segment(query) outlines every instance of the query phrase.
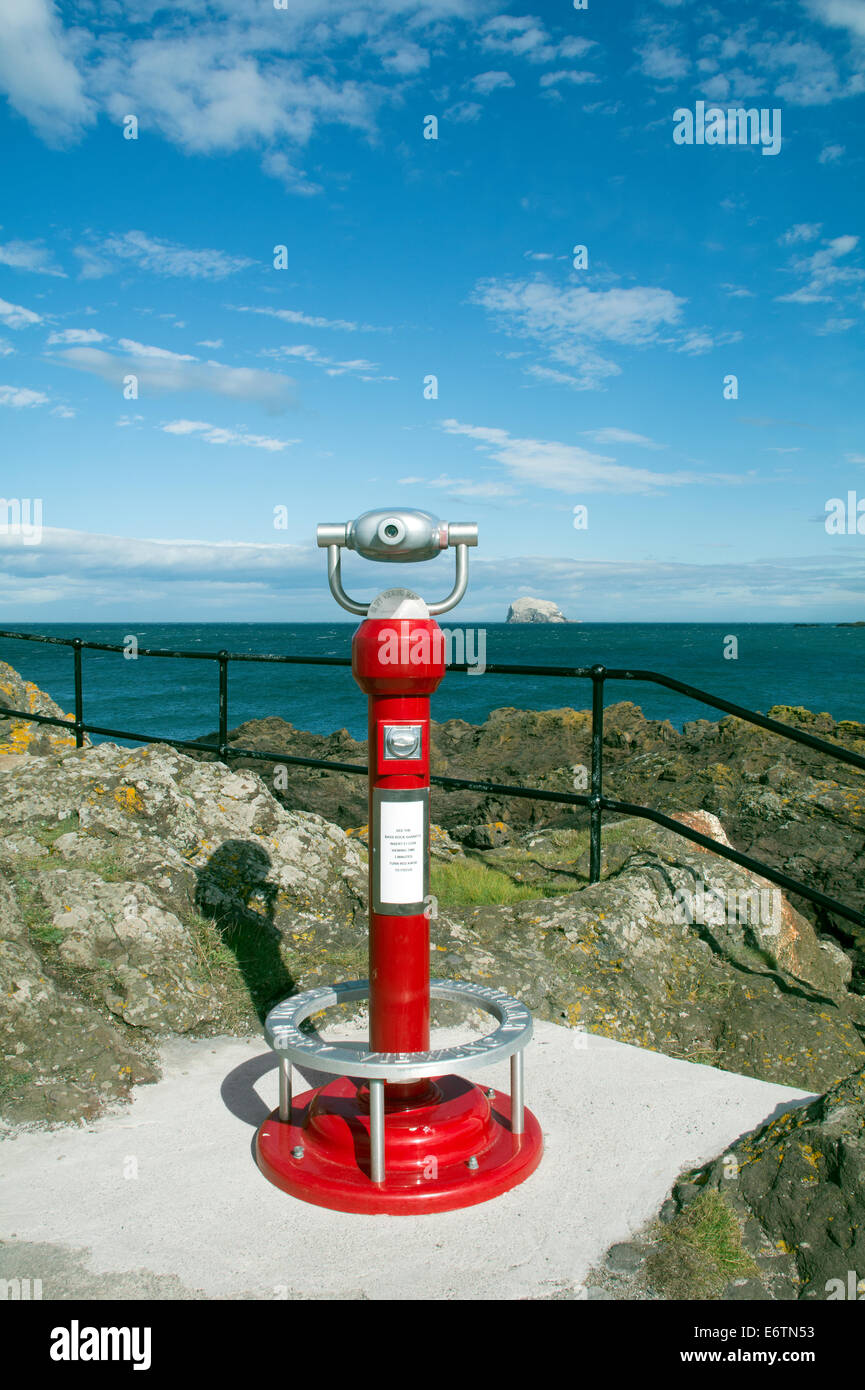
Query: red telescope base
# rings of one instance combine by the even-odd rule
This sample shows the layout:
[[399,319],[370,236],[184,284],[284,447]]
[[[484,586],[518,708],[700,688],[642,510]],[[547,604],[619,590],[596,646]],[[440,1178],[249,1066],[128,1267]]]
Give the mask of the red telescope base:
[[531,1111],[524,1109],[524,1133],[515,1136],[511,1131],[511,1100],[507,1094],[482,1088],[452,1074],[432,1079],[413,1100],[385,1099],[385,1180],[374,1184],[370,1175],[370,1116],[368,1089],[345,1076],[294,1098],[290,1122],[282,1122],[275,1110],[260,1128],[257,1138],[257,1161],[264,1175],[278,1187],[299,1199],[331,1209],[354,1213],[409,1215],[458,1209],[494,1198],[527,1179],[540,1163],[543,1147],[540,1126]]

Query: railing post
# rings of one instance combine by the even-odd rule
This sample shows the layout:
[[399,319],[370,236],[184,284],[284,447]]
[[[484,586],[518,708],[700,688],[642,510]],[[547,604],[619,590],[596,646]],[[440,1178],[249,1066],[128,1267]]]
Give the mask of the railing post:
[[601,842],[602,824],[604,685],[606,669],[602,664],[591,667],[592,689],[592,752],[590,818],[590,854],[589,883],[598,883],[601,875]]
[[222,762],[227,763],[228,753],[228,651],[222,650],[217,654],[219,665],[219,720],[218,747],[219,757]]
[[74,724],[76,749],[84,747],[83,710],[82,640],[76,637],[73,641],[74,669]]

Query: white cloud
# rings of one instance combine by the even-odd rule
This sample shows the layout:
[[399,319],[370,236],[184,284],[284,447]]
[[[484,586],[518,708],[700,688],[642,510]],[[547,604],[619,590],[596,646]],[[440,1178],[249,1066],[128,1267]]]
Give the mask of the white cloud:
[[542,20],[532,16],[521,16],[499,15],[487,21],[481,32],[481,46],[489,51],[506,53],[515,58],[523,58],[534,63],[544,63],[563,58],[575,58],[581,56],[594,46],[594,41],[581,37],[569,36],[559,41],[553,41]]
[[811,256],[794,259],[792,263],[793,272],[804,276],[807,282],[791,293],[776,297],[779,302],[810,304],[815,303],[829,303],[839,298],[843,301],[845,288],[857,290],[865,276],[865,270],[852,265],[837,265],[838,261],[850,255],[857,247],[859,240],[858,236],[847,234],[824,241],[823,248],[814,252]]
[[22,306],[0,299],[0,319],[8,328],[17,329],[42,323],[42,317],[37,313]]
[[51,598],[109,597],[119,581],[195,586],[192,592],[200,597],[202,587],[236,598],[245,588],[253,594],[271,585],[279,592],[289,578],[300,571],[311,586],[320,579],[320,560],[313,547],[280,544],[252,544],[233,542],[202,542],[192,539],[166,540],[111,536],[44,527],[40,546],[30,548],[36,559],[24,554],[14,537],[0,535],[0,551],[10,581],[19,576],[28,582],[42,577],[52,585]]
[[119,344],[121,348],[139,357],[164,359],[176,362],[190,362],[198,360],[193,356],[188,354],[180,354],[157,346],[145,345],[133,340],[121,338]]
[[339,330],[351,332],[356,331],[375,331],[372,326],[342,319],[329,319],[324,317],[309,315],[302,311],[290,309],[276,309],[269,307],[259,307],[228,305],[227,307],[237,312],[257,314],[276,318],[282,322],[309,327]]
[[711,335],[701,330],[693,330],[686,333],[682,341],[677,347],[677,351],[693,355],[701,355],[713,349],[715,342]]
[[598,388],[605,378],[620,373],[620,368],[591,345],[596,342],[641,346],[657,341],[675,342],[677,337],[662,336],[662,330],[678,328],[684,301],[668,290],[652,286],[626,288],[594,289],[584,285],[557,286],[540,274],[531,280],[490,278],[477,283],[471,299],[492,314],[504,331],[534,340],[558,364],[577,369],[576,377],[546,365],[527,369],[529,375],[583,390]]
[[0,264],[5,264],[12,268],[30,271],[56,277],[65,277],[65,272],[53,263],[53,252],[40,241],[32,241],[14,240],[0,246]]
[[458,123],[473,123],[479,119],[483,110],[482,106],[476,102],[459,102],[443,111],[443,119]]
[[481,96],[485,96],[498,89],[515,87],[514,80],[507,71],[491,70],[476,75],[471,81],[471,85],[476,93]]
[[287,191],[303,196],[314,196],[323,191],[322,186],[308,178],[305,170],[298,168],[282,151],[269,151],[262,157],[262,167],[265,173],[278,180]]
[[810,223],[801,223],[795,225],[786,231],[779,239],[780,244],[791,245],[801,242],[808,242],[817,238],[821,230],[822,224]]
[[828,25],[847,29],[851,35],[860,40],[865,39],[865,7],[860,0],[810,0],[809,7],[814,15]]
[[617,365],[595,354],[584,351],[581,355],[578,365],[579,375],[539,364],[530,364],[523,369],[524,374],[539,381],[567,387],[574,390],[582,391],[599,389],[605,378],[621,374],[621,370]]
[[37,390],[7,385],[0,385],[0,405],[21,408],[27,408],[46,404],[50,401],[47,395]]
[[210,349],[215,350],[222,348],[224,344],[223,339],[210,340],[199,340],[196,345]]
[[690,68],[689,61],[674,45],[662,38],[657,38],[638,51],[641,70],[644,75],[655,81],[666,82],[685,78]]
[[824,147],[821,151],[818,157],[819,164],[834,164],[839,162],[845,153],[845,147],[838,144],[832,144]]
[[717,72],[703,83],[700,90],[703,97],[710,101],[736,103],[748,101],[763,92],[766,86],[766,80],[762,77],[745,73],[738,67],[726,73]]
[[195,249],[149,236],[140,230],[132,230],[120,235],[111,235],[93,247],[78,248],[77,252],[95,258],[95,265],[106,267],[100,273],[106,273],[114,261],[134,264],[140,269],[168,277],[213,280],[220,280],[256,263],[247,258],[229,255],[216,249]]
[[656,287],[596,290],[581,286],[558,287],[542,277],[531,280],[489,278],[478,283],[472,297],[475,302],[534,337],[579,335],[624,344],[639,344],[651,341],[660,328],[677,324],[685,301],[667,290]]
[[539,81],[540,88],[549,88],[564,82],[577,85],[598,81],[597,75],[590,71],[568,69],[570,70],[560,70],[543,74]]
[[280,12],[231,0],[171,9],[146,0],[134,10],[135,25],[122,23],[128,4],[102,14],[98,6],[60,7],[47,0],[15,0],[6,16],[0,83],[15,108],[52,144],[75,138],[101,114],[118,125],[132,111],[149,135],[156,133],[190,153],[227,153],[246,147],[261,151],[268,171],[296,193],[317,191],[285,150],[302,148],[321,125],[336,123],[372,135],[379,107],[429,65],[429,46],[470,31],[488,6],[485,0],[400,0],[361,8],[352,0],[296,0]]
[[52,332],[46,341],[50,345],[85,344],[106,341],[108,335],[94,329],[78,329],[71,328]]
[[289,377],[256,369],[231,367],[214,361],[203,362],[163,350],[147,350],[143,353],[115,354],[96,348],[82,346],[61,350],[54,359],[65,365],[97,376],[120,391],[128,374],[136,377],[140,389],[155,392],[199,391],[233,399],[255,401],[270,411],[278,412],[294,404],[294,381]]
[[379,56],[383,66],[387,71],[395,73],[400,76],[409,76],[426,69],[429,65],[429,52],[413,41],[407,40],[400,41],[392,38],[385,38],[374,42],[371,46]]
[[14,355],[15,349],[8,340],[0,338],[0,357],[5,356]]
[[409,477],[396,480],[399,486],[424,486],[444,491],[457,498],[476,499],[491,499],[517,496],[518,489],[512,485],[502,481],[495,482],[462,478],[452,478],[443,474],[436,478],[426,479],[419,477]]
[[272,452],[277,452],[300,442],[298,439],[286,440],[218,427],[207,422],[180,419],[161,426],[162,430],[167,433],[181,436],[198,435],[207,443],[221,445],[240,445],[262,449]]
[[855,74],[846,80],[840,73],[835,58],[817,43],[794,35],[786,39],[753,44],[750,51],[752,59],[768,72],[775,73],[774,97],[794,105],[824,105],[838,99],[854,95],[862,90],[861,82]]
[[598,444],[614,444],[618,443],[631,444],[653,450],[663,449],[665,446],[657,443],[646,436],[615,427],[603,427],[603,428],[582,432]]
[[363,358],[339,360],[320,353],[316,348],[307,344],[297,344],[263,350],[263,355],[304,361],[324,369],[327,375],[333,377],[348,374],[356,375],[365,381],[395,380],[395,377],[382,377],[379,372],[379,364]]
[[[4,608],[31,615],[37,606],[49,617],[102,612],[126,621],[131,611],[150,617],[158,600],[162,612],[173,603],[172,616],[253,619],[271,614],[309,617],[311,600],[326,621],[333,603],[321,582],[321,556],[312,545],[224,543],[97,535],[45,527],[39,547],[21,547],[16,537],[0,535],[4,574]],[[634,558],[613,561],[582,560],[548,545],[541,554],[509,554],[498,559],[480,554],[473,563],[472,603],[474,614],[503,619],[502,595],[551,592],[569,616],[633,622],[635,609],[642,619],[710,617],[720,622],[745,611],[756,617],[788,616],[791,607],[837,620],[839,612],[859,613],[865,582],[865,551],[860,547],[825,548],[821,556],[759,557],[740,563],[685,563]]]
[[[663,488],[708,481],[699,475],[684,473],[658,473],[617,464],[613,457],[592,453],[579,446],[555,441],[513,437],[505,430],[464,424],[454,419],[443,421],[443,428],[448,434],[464,436],[477,441],[476,447],[494,458],[514,483],[558,491],[574,496],[589,492],[628,493],[648,493]],[[718,475],[712,475],[710,481],[718,481]]]
[[83,127],[95,120],[95,105],[85,93],[85,81],[75,66],[82,35],[78,29],[71,34],[64,30],[55,6],[48,0],[14,0],[13,4],[4,6],[3,41],[0,45],[0,90],[4,91],[12,107],[30,123],[47,143],[58,146],[78,136]]

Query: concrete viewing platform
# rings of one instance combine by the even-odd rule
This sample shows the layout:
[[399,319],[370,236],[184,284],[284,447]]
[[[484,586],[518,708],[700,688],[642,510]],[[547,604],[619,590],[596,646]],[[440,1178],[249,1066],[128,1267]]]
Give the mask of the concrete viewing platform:
[[[162,1048],[163,1081],[136,1089],[132,1104],[84,1127],[8,1134],[0,1148],[1,1278],[41,1279],[43,1299],[509,1299],[581,1296],[587,1274],[616,1242],[625,1241],[655,1214],[682,1169],[707,1161],[770,1116],[801,1101],[808,1093],[688,1062],[539,1021],[526,1055],[526,1101],[543,1128],[545,1151],[539,1169],[520,1186],[488,1203],[453,1212],[420,1216],[349,1215],[309,1205],[285,1195],[259,1173],[251,1151],[256,1129],[277,1104],[277,1060],[260,1038],[173,1039]],[[466,1075],[507,1092],[507,1062]],[[448,1046],[467,1037],[467,1028],[435,1030],[432,1046]],[[356,1040],[360,1029],[333,1023],[322,1036]],[[328,1078],[303,1068],[310,1086]]]

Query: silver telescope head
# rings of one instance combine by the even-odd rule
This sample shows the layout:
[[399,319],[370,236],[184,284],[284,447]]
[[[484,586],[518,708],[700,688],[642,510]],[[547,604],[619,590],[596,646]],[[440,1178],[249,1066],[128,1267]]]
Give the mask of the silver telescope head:
[[347,523],[328,523],[317,526],[317,545],[328,550],[328,577],[331,591],[337,602],[349,612],[365,616],[370,606],[351,599],[344,591],[341,580],[340,563],[342,548],[353,550],[371,560],[402,563],[430,560],[450,546],[456,549],[456,577],[454,587],[446,599],[427,605],[430,614],[442,613],[454,607],[464,595],[468,578],[467,547],[478,544],[478,529],[476,523],[450,523],[441,521],[425,511],[401,509],[374,509]]

